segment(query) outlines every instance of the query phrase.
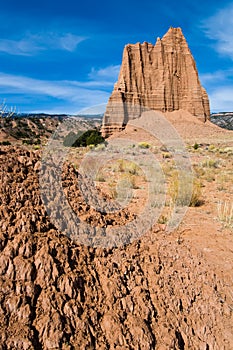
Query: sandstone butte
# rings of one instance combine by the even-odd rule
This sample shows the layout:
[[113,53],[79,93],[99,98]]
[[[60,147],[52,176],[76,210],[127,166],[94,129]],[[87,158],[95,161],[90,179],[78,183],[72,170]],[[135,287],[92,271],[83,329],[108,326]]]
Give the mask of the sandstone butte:
[[124,49],[122,63],[119,75],[118,80],[109,99],[103,120],[102,129],[102,134],[106,137],[117,131],[123,130],[128,122],[128,121],[139,117],[143,108],[165,112],[170,112],[178,110],[182,110],[187,111],[200,120],[204,122],[210,118],[210,109],[208,96],[205,89],[201,86],[195,62],[181,28],[170,28],[161,40],[159,37],[155,45],[146,42],[126,45]]

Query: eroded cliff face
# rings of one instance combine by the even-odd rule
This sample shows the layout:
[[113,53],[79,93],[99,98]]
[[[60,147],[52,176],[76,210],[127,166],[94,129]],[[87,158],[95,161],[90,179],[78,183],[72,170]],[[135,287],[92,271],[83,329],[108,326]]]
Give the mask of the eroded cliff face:
[[122,64],[118,79],[108,103],[105,115],[103,121],[102,131],[104,136],[107,136],[115,131],[122,130],[129,120],[139,117],[144,108],[162,111],[186,110],[205,122],[210,116],[210,112],[208,96],[205,90],[200,83],[195,62],[180,28],[170,28],[162,39],[158,38],[155,46],[146,42],[142,44],[138,43],[134,45],[129,44],[124,48]]

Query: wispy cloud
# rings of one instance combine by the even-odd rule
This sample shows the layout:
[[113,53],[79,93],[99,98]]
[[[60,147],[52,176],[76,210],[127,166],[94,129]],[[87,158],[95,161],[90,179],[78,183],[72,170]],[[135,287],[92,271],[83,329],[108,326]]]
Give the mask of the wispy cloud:
[[230,87],[219,87],[214,90],[209,94],[211,105],[211,110],[212,112],[229,111],[233,111],[233,98],[232,100],[233,92],[233,86],[228,86]]
[[73,113],[82,108],[88,108],[92,106],[107,103],[110,93],[103,90],[101,81],[98,85],[98,81],[83,82],[63,80],[59,81],[53,81],[34,79],[29,77],[0,73],[0,91],[1,95],[13,94],[32,97],[33,95],[35,100],[38,100],[40,96],[43,97],[49,97],[54,98],[58,101],[63,101],[70,104],[70,110],[72,109]]
[[78,44],[86,39],[87,38],[83,37],[71,34],[72,33],[69,33],[64,35],[59,38],[58,37],[57,43],[58,41],[58,48],[60,45],[60,48],[68,51],[72,52],[76,50]]
[[[52,99],[55,107],[51,109],[49,106],[39,106],[37,111],[41,111],[41,110],[52,113],[76,113],[82,109],[84,113],[92,113],[93,110],[103,112],[106,104],[108,100],[120,67],[121,66],[110,66],[99,69],[92,69],[88,75],[88,80],[83,81],[71,80],[45,80],[32,78],[27,76],[8,74],[0,71],[0,96],[14,96],[13,104],[19,109],[23,110],[20,106],[27,105],[25,98],[29,100],[36,101],[36,105],[40,105],[40,101],[48,101]],[[35,113],[35,108],[33,108]]]
[[228,82],[232,81],[233,73],[233,69],[228,69],[224,70],[219,70],[207,73],[200,74],[200,79],[203,85],[210,84],[215,84],[223,83],[227,84]]
[[4,52],[12,55],[16,55],[31,56],[43,51],[52,50],[63,50],[71,52],[75,51],[79,43],[80,43],[86,39],[85,37],[75,35],[71,33],[59,34],[50,32],[48,33],[33,34],[29,33],[21,39],[18,40],[0,39],[0,52]]
[[201,74],[200,77],[201,82],[207,90],[209,96],[210,102],[211,112],[227,111],[233,111],[233,98],[232,100],[233,92],[233,69],[222,70],[214,71],[209,73]]
[[91,71],[88,76],[90,79],[97,80],[95,79],[102,80],[107,80],[115,81],[117,80],[120,69],[120,65],[110,65],[110,66],[103,68],[98,69],[92,68]]
[[220,10],[212,16],[206,19],[202,23],[202,28],[204,29],[206,36],[210,39],[215,40],[215,45],[213,46],[218,53],[225,55],[233,59],[233,2],[231,4],[224,8]]

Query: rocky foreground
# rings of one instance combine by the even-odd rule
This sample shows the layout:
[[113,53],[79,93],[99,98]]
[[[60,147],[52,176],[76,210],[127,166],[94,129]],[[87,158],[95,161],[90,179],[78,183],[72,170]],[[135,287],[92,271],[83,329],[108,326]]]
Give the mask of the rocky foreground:
[[[0,249],[0,339],[1,349],[140,349],[206,349],[232,349],[233,329],[233,309],[228,298],[227,283],[216,274],[213,266],[209,266],[203,255],[174,233],[168,234],[154,229],[145,236],[125,247],[111,249],[89,248],[73,242],[65,235],[58,231],[48,217],[40,197],[38,174],[40,167],[40,152],[11,147],[2,147],[0,153],[0,176],[1,180],[0,197],[0,228],[1,232]],[[89,206],[82,199],[77,187],[78,173],[69,165],[64,165],[63,188],[74,211],[90,222],[103,226],[109,223],[123,224],[133,216],[125,210],[111,218],[101,214],[96,217]]]

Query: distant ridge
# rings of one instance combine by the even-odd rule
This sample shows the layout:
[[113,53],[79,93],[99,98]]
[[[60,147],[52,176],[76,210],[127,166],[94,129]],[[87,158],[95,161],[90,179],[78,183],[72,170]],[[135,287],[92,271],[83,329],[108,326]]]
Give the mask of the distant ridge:
[[212,113],[210,117],[211,122],[212,122],[220,127],[230,130],[233,130],[233,112],[219,112],[217,113]]

